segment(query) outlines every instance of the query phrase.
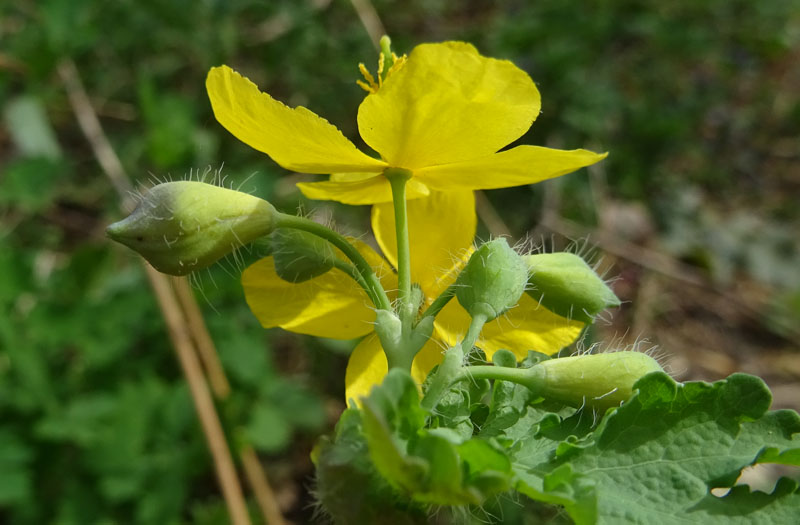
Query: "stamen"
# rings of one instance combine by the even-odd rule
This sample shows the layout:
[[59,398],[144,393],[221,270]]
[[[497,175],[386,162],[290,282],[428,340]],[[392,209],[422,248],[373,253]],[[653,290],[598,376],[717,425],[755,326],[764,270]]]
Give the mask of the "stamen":
[[407,55],[399,57],[393,52],[390,51],[390,42],[388,37],[384,37],[381,41],[382,50],[378,58],[377,79],[369,72],[363,63],[358,63],[359,70],[366,81],[358,80],[355,82],[368,93],[372,94],[377,93],[382,86],[383,82],[393,73],[399,70],[406,63]]
[[373,93],[377,91],[380,85],[376,84],[374,77],[369,73],[366,67],[363,63],[359,63],[359,70],[366,80],[370,88],[368,91]]
[[407,59],[407,55],[405,54],[400,57],[393,53],[392,54],[393,60],[393,64],[387,72],[386,77],[387,78],[392,74],[401,69],[405,64]]
[[357,85],[366,91],[366,92],[371,94],[376,92],[374,89],[365,82],[361,80],[356,80]]

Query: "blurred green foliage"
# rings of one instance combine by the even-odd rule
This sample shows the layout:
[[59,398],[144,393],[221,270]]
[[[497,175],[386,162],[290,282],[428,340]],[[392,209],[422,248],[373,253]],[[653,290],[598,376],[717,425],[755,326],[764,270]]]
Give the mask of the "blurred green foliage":
[[[351,232],[366,229],[367,209],[305,201],[271,160],[235,140],[214,121],[203,87],[208,67],[227,62],[287,104],[305,105],[330,120],[358,143],[355,112],[363,93],[355,84],[358,61],[373,67],[377,55],[349,1],[157,0],[23,0],[0,4],[0,422],[0,521],[20,524],[221,523],[225,514],[190,398],[165,335],[164,325],[135,257],[103,239],[103,226],[117,218],[116,198],[80,132],[56,68],[63,58],[74,60],[116,152],[137,183],[222,169],[227,182],[269,199],[285,211],[326,207]],[[487,55],[511,59],[531,74],[543,95],[543,113],[522,141],[564,148],[588,147],[613,153],[602,167],[611,199],[644,201],[667,250],[723,283],[744,277],[782,290],[766,314],[778,334],[800,315],[798,224],[799,97],[800,7],[796,0],[676,2],[448,1],[375,1],[374,5],[400,53],[425,40],[468,39]],[[234,443],[250,442],[275,464],[280,485],[295,487],[291,518],[308,521],[309,442],[329,425],[324,406],[341,402],[346,343],[314,342],[261,329],[244,304],[235,265],[225,264],[200,277],[208,321],[236,394],[220,409]],[[517,235],[537,224],[544,189],[494,191],[490,196]],[[597,222],[593,188],[584,172],[554,183],[564,197],[557,211],[590,226]],[[525,522],[517,503],[502,500],[492,512]]]

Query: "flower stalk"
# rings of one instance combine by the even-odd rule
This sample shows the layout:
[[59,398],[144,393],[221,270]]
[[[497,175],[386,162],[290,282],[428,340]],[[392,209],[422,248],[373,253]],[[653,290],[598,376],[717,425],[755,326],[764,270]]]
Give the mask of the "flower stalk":
[[339,249],[353,264],[363,279],[355,279],[363,288],[375,306],[380,310],[391,310],[391,303],[376,274],[369,264],[353,245],[348,242],[344,237],[327,227],[305,218],[286,214],[278,213],[276,219],[276,227],[281,228],[292,228],[308,232],[323,238]]
[[431,413],[441,399],[453,383],[459,380],[462,375],[464,356],[464,352],[461,345],[457,345],[447,350],[445,354],[444,358],[431,382],[429,387],[420,403],[422,408]]
[[389,181],[391,186],[395,217],[395,223],[398,266],[398,299],[399,303],[398,313],[403,324],[411,325],[414,315],[411,293],[411,271],[406,194],[406,183],[411,177],[411,171],[397,168],[391,168],[384,171],[384,175]]
[[421,319],[428,317],[435,317],[449,302],[455,295],[457,286],[455,284],[451,284],[431,303],[421,315]]

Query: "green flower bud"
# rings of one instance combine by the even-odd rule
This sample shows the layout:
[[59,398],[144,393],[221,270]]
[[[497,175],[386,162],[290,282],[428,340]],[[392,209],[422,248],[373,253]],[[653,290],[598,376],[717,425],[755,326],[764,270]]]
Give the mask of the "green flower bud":
[[484,244],[473,253],[467,264],[457,278],[456,296],[459,302],[472,316],[485,315],[488,322],[517,304],[527,284],[528,269],[521,256],[508,246],[505,238],[499,238]]
[[172,275],[184,275],[207,267],[237,248],[271,232],[275,226],[276,211],[270,203],[248,194],[200,182],[190,181],[179,181],[160,184],[151,189],[130,216],[109,226],[106,231],[108,236],[138,252],[157,270]]
[[274,259],[276,272],[280,278],[286,281],[296,283],[303,282],[323,274],[333,268],[336,256],[330,243],[316,235],[300,230],[295,229],[279,228],[271,236],[270,243]]
[[650,372],[664,371],[656,360],[644,353],[629,351],[616,352],[584,355],[546,360],[526,370],[531,380],[526,384],[537,395],[575,407],[589,406],[603,410],[620,404],[632,395],[634,383]]
[[564,317],[590,323],[594,321],[594,317],[606,308],[619,305],[620,301],[606,284],[582,258],[572,253],[561,252],[529,255],[524,257],[530,272],[528,294],[548,309]]

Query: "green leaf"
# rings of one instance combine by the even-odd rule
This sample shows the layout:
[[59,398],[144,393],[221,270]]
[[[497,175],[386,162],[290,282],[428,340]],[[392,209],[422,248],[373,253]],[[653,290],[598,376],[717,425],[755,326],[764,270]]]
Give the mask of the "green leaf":
[[652,523],[656,522],[723,523],[747,509],[746,522],[780,522],[788,507],[800,505],[796,484],[781,482],[771,495],[759,495],[738,487],[723,499],[710,494],[712,488],[732,486],[743,468],[757,462],[774,461],[795,464],[800,450],[800,416],[790,411],[767,412],[772,397],[762,380],[740,373],[712,384],[698,382],[677,384],[665,374],[655,373],[642,378],[636,385],[640,392],[621,407],[608,413],[594,432],[581,439],[576,435],[567,436],[551,454],[529,455],[545,434],[562,438],[575,428],[574,416],[555,424],[545,425],[519,449],[514,462],[518,490],[534,498],[564,505],[576,523]]
[[64,163],[45,157],[31,157],[19,159],[5,166],[3,177],[0,181],[0,204],[19,209],[27,213],[36,213],[50,205],[59,188],[58,184],[68,172]]
[[440,505],[481,504],[490,496],[509,489],[511,478],[510,461],[501,448],[491,446],[484,440],[465,435],[461,426],[469,411],[469,398],[465,391],[454,389],[448,394],[454,402],[444,405],[460,417],[438,417],[438,423],[452,423],[456,428],[443,426],[431,429],[424,429],[426,413],[420,408],[417,386],[408,373],[393,368],[388,374],[383,384],[374,388],[369,397],[363,400],[363,429],[369,448],[369,453],[377,471],[394,487],[415,501]]
[[[485,437],[498,436],[516,423],[525,412],[528,404],[531,400],[532,395],[528,388],[511,382],[496,380],[493,385],[491,402],[488,416],[481,428],[480,436]],[[494,366],[516,367],[516,358],[509,350],[499,350],[493,356]]]
[[281,412],[284,417],[293,427],[310,432],[319,432],[325,424],[326,418],[325,410],[320,398],[312,392],[295,382],[288,380],[275,380],[283,387],[279,390],[274,390],[270,392],[271,401]]
[[430,427],[450,430],[455,432],[461,437],[463,441],[472,437],[474,429],[471,417],[472,412],[471,407],[469,387],[466,383],[462,382],[456,385],[447,392],[438,403],[435,410],[436,414],[432,419]]
[[750,488],[745,485],[733,487],[729,493],[722,497],[717,497],[712,494],[708,494],[696,505],[691,510],[693,516],[697,516],[698,522],[706,523],[716,521],[720,523],[792,523],[797,520],[800,503],[800,494],[797,481],[782,477],[777,483],[772,493],[768,494],[760,491],[751,492]]
[[374,388],[369,397],[363,400],[363,424],[371,458],[377,470],[393,485],[402,490],[413,491],[422,485],[429,464],[417,458],[408,457],[405,453],[409,439],[415,436],[424,423],[424,415],[419,407],[419,400],[415,385],[409,374],[393,368],[386,377],[382,385]]
[[488,441],[477,439],[471,439],[458,447],[458,451],[466,466],[465,471],[466,482],[477,487],[482,494],[492,494],[507,491],[510,487],[511,462],[507,455],[499,450]]
[[286,447],[291,437],[291,428],[288,422],[279,409],[272,406],[264,404],[258,404],[253,410],[250,421],[246,428],[246,435],[250,442],[258,449],[267,452],[275,452],[281,450]]
[[427,524],[426,514],[419,504],[412,502],[409,498],[400,496],[377,471],[375,465],[371,462],[362,428],[362,410],[348,409],[342,415],[336,427],[334,439],[323,438],[312,454],[316,469],[316,492],[320,502],[338,524],[357,523],[366,525],[388,523],[402,525]]
[[22,155],[30,157],[41,157],[51,161],[61,158],[61,150],[57,141],[56,136],[44,107],[40,100],[32,96],[20,96],[9,101],[4,108],[4,121],[14,143]]
[[1,429],[0,434],[0,473],[0,506],[25,501],[32,493],[32,472],[29,466],[34,452],[18,437],[9,429]]

